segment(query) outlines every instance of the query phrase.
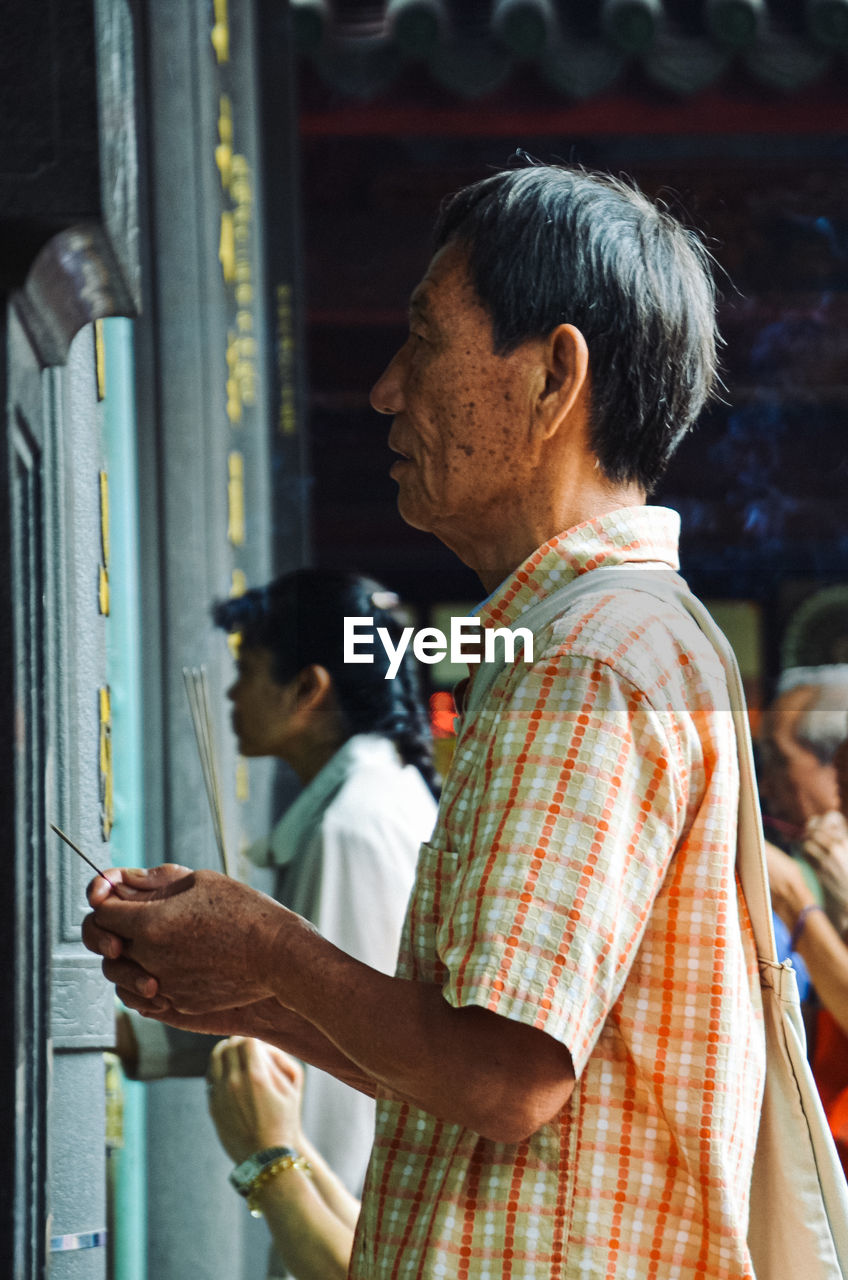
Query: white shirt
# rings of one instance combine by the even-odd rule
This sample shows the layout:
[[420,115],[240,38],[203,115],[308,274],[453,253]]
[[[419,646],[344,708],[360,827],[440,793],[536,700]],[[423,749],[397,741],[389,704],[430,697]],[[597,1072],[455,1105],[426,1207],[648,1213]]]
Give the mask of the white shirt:
[[[419,847],[432,833],[437,805],[417,768],[403,765],[395,745],[382,735],[370,734],[351,737],[300,794],[268,836],[252,845],[247,854],[255,864],[280,868],[275,897],[288,907],[313,923],[325,938],[351,956],[385,973],[394,973],[402,924],[414,879]],[[374,1134],[374,1101],[318,1069],[306,1066],[302,1128],[352,1193],[360,1193]]]

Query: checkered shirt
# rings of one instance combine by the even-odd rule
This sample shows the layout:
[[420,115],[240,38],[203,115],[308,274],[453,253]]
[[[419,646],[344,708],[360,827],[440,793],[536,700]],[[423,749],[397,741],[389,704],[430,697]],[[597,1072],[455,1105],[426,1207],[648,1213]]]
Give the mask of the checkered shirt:
[[[734,736],[719,660],[691,618],[643,593],[598,588],[537,635],[534,662],[505,668],[478,709],[463,719],[433,838],[422,850],[399,957],[398,976],[440,985],[450,1005],[480,1006],[543,1031],[568,1046],[577,1078],[572,1097],[560,1114],[519,1145],[497,1143],[407,1104],[382,1100],[350,1275],[356,1280],[445,1277],[451,1280],[577,1280],[740,1280],[753,1275],[746,1243],[749,1186],[764,1072],[762,1020],[753,936],[734,870],[738,777]],[[518,626],[522,611],[572,578],[597,567],[642,562],[676,568],[677,516],[659,507],[621,510],[572,529],[541,547],[481,609],[486,626]]]

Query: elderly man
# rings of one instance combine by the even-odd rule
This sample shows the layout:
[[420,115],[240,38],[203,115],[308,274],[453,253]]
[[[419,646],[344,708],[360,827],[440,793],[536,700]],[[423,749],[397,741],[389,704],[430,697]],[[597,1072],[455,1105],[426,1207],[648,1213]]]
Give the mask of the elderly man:
[[828,914],[837,929],[844,935],[848,926],[848,845],[844,821],[839,813],[840,795],[836,763],[837,751],[848,735],[848,666],[841,664],[788,668],[779,678],[774,699],[763,718],[759,742],[759,780],[765,807],[764,823],[767,832],[777,845],[794,854],[804,854],[816,869],[824,892]]
[[[506,666],[464,715],[433,838],[422,848],[395,978],[379,974],[323,941],[305,922],[248,888],[211,873],[170,866],[94,880],[84,938],[127,1003],[162,1020],[203,1030],[260,1036],[378,1096],[378,1127],[349,1274],[355,1278],[424,1277],[743,1277],[752,1274],[746,1239],[748,1193],[764,1071],[757,966],[748,918],[735,878],[737,772],[730,716],[716,710],[718,659],[690,619],[634,588],[612,593],[599,572],[597,590],[539,630],[533,662]],[[694,236],[626,184],[576,170],[535,166],[494,175],[452,197],[439,217],[431,266],[411,298],[409,336],[372,391],[373,406],[393,418],[389,438],[402,518],[435,534],[477,571],[489,595],[480,611],[484,625],[516,626],[527,607],[577,577],[613,566],[675,568],[678,517],[644,500],[710,392],[715,374],[714,296],[704,253]]]

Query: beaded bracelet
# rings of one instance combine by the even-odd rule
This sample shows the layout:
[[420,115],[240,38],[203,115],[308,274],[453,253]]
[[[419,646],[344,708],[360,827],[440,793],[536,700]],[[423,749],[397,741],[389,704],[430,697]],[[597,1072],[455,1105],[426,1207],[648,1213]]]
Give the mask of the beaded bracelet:
[[285,1155],[263,1168],[251,1185],[247,1197],[247,1205],[252,1217],[263,1217],[262,1211],[255,1202],[256,1193],[278,1173],[293,1169],[299,1170],[308,1176],[312,1177],[312,1168],[306,1158],[300,1155]]
[[814,911],[825,911],[823,907],[815,903],[811,903],[804,907],[799,914],[796,920],[790,939],[790,950],[795,950],[803,932],[805,927],[807,918],[810,913]]

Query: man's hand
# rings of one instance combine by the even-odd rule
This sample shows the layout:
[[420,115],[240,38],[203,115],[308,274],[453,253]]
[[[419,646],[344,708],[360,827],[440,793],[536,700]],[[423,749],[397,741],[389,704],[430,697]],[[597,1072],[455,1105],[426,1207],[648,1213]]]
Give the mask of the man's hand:
[[149,1003],[149,1011],[166,1009],[168,1003],[157,995],[158,985],[153,977],[138,964],[126,959],[118,960],[128,954],[128,939],[101,926],[96,913],[106,902],[153,902],[191,887],[193,880],[192,870],[177,864],[164,864],[149,871],[138,868],[110,868],[105,876],[97,876],[88,886],[87,897],[95,911],[85,918],[82,925],[82,940],[88,949],[104,957],[103,973],[116,984],[117,994],[133,1007],[133,1000],[137,998]]
[[237,1165],[256,1151],[274,1146],[290,1146],[300,1151],[304,1146],[300,1120],[303,1079],[303,1070],[297,1061],[288,1055],[258,1040],[236,1036],[216,1044],[211,1056],[207,1076],[209,1109],[222,1145]]
[[98,876],[89,887],[89,899],[95,911],[83,922],[83,941],[88,948],[104,957],[103,971],[127,1005],[155,1015],[171,1010],[193,1016],[252,1004],[273,995],[273,977],[270,966],[274,939],[283,928],[311,930],[310,926],[262,893],[212,871],[193,871],[169,863],[145,873],[126,869],[110,869],[111,884]]
[[98,877],[88,890],[95,910],[84,922],[84,942],[104,958],[103,971],[128,1006],[175,1026],[212,1033],[258,1035],[366,1093],[401,1099],[498,1142],[520,1143],[555,1116],[569,1100],[576,1080],[568,1047],[544,1032],[478,1007],[452,1008],[438,985],[389,977],[350,957],[325,940],[308,923],[264,895],[218,873],[166,866],[147,873],[111,872],[119,891]]

